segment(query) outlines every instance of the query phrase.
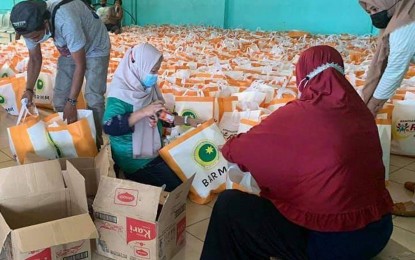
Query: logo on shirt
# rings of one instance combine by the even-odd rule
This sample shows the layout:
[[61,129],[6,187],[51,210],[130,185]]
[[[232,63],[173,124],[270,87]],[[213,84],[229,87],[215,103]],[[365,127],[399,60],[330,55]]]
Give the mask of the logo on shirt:
[[201,166],[205,168],[209,168],[213,167],[217,163],[219,159],[219,155],[217,147],[215,144],[209,141],[203,141],[197,145],[194,151],[194,158],[197,163]]
[[2,104],[2,105],[6,103],[6,98],[4,96],[0,95],[0,104]]

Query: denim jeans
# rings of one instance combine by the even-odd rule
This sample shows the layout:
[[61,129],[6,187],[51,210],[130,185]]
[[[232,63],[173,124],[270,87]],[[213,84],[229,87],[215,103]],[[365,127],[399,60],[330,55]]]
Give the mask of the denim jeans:
[[[102,135],[102,121],[105,104],[105,100],[104,96],[106,92],[107,82],[107,76],[109,61],[109,56],[103,57],[86,57],[86,70],[85,75],[86,81],[84,93],[84,96],[87,103],[87,108],[93,111],[96,130],[96,140],[98,149],[103,144]],[[74,60],[70,57],[61,56],[58,60],[58,68],[55,83],[53,101],[54,107],[57,112],[63,112],[66,102],[66,100],[69,96],[71,88],[73,75],[75,70],[75,65]]]
[[149,163],[142,169],[139,170],[132,174],[124,173],[125,177],[130,180],[141,183],[160,187],[165,184],[166,186],[165,191],[169,192],[173,190],[183,182],[177,177],[177,176],[169,167],[161,157],[157,157]]

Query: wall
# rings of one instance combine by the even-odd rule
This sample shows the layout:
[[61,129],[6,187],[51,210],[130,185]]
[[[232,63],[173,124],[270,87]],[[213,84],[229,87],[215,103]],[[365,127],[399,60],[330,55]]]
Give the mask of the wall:
[[[360,6],[356,0],[231,0],[123,0],[123,6],[126,10],[124,24],[132,24],[145,25],[152,24],[201,25],[228,28],[244,28],[252,30],[259,28],[263,30],[292,30],[296,29],[325,34],[340,33],[365,34],[373,32],[369,17]],[[17,0],[0,0],[0,9],[10,9]],[[99,3],[99,0],[93,0],[92,3]],[[110,4],[114,0],[108,0]]]
[[371,24],[369,16],[363,10],[356,0],[259,0],[226,0],[228,5],[225,26],[229,28],[236,28],[240,27],[254,30],[259,27],[265,30],[291,30],[296,29],[309,31],[315,33],[321,33],[325,34],[340,33],[365,34],[371,32]]
[[14,4],[14,0],[0,0],[0,10],[4,11],[7,10],[11,9]]
[[153,24],[174,24],[183,25],[187,24],[194,25],[206,25],[218,27],[223,27],[225,14],[225,0],[206,0],[208,1],[192,0],[130,0],[126,2],[134,1],[138,3],[138,8],[136,14],[138,20],[138,24],[142,25]]

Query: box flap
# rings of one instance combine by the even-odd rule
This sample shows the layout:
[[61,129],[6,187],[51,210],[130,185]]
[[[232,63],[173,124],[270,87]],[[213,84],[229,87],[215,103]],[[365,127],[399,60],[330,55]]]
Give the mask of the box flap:
[[28,252],[46,248],[53,246],[76,242],[81,240],[98,238],[98,233],[93,222],[88,214],[84,214],[75,216],[23,228],[12,231],[12,240],[21,252]]
[[65,181],[70,191],[70,200],[71,198],[70,211],[71,215],[74,215],[88,213],[87,198],[86,194],[85,179],[79,172],[72,164],[71,162],[67,161],[67,173]]
[[104,211],[116,214],[120,214],[127,216],[149,221],[155,221],[161,193],[162,192],[162,188],[114,178],[102,176],[97,193],[93,205],[94,210],[104,210]]
[[78,169],[80,173],[85,179],[86,190],[87,196],[91,196],[95,197],[96,194],[98,189],[98,186],[100,178],[99,174],[99,170],[95,168],[83,169],[76,168]]
[[94,158],[90,157],[79,157],[77,158],[71,158],[66,160],[70,161],[73,165],[74,166],[79,170],[89,168],[93,168],[97,167],[95,164]]
[[1,201],[0,211],[3,217],[11,229],[17,229],[28,226],[39,224],[67,217],[69,216],[67,207],[70,198],[68,189],[62,189],[61,191],[57,192],[46,193],[25,197],[14,198]]
[[27,164],[46,161],[49,159],[40,156],[34,153],[26,153],[25,157],[23,161],[23,164]]
[[0,213],[0,253],[2,247],[6,241],[8,236],[11,231],[10,227],[8,225],[2,215]]
[[100,173],[100,176],[117,177],[115,176],[114,167],[114,163],[112,159],[111,150],[110,145],[107,144],[103,146],[102,147],[99,153],[95,158],[95,167],[99,169]]
[[64,189],[65,187],[61,172],[61,166],[57,160],[48,161],[24,165],[1,169],[0,170],[0,176],[1,180],[0,185],[0,201],[6,199],[24,197],[28,197],[39,194],[48,193]]
[[164,204],[159,218],[159,222],[162,222],[166,220],[173,219],[174,219],[182,213],[185,209],[186,201],[190,188],[191,185],[195,176],[194,174],[193,176],[189,178],[186,182],[183,183],[171,192],[170,193],[168,197],[166,202]]

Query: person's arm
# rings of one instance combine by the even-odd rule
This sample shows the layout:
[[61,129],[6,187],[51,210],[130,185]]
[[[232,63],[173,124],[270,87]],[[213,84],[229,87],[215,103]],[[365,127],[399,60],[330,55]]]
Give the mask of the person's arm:
[[201,124],[205,121],[204,120],[191,118],[192,117],[187,117],[185,123],[185,118],[181,116],[175,116],[174,121],[174,125],[186,125],[194,127],[197,127],[197,125]]
[[34,94],[34,87],[37,80],[39,76],[41,70],[42,60],[42,55],[41,51],[40,44],[37,44],[37,45],[30,49],[29,50],[29,58],[27,72],[27,77],[26,90],[23,95],[21,99],[26,98],[28,99],[28,106],[32,105],[33,98]]
[[71,84],[71,89],[68,97],[64,97],[70,99],[65,105],[63,113],[63,119],[66,119],[69,124],[77,121],[77,115],[76,102],[82,87],[86,69],[86,52],[85,48],[87,39],[85,35],[81,19],[79,16],[74,16],[64,12],[64,9],[60,9],[57,13],[55,19],[56,26],[55,33],[57,37],[59,36],[63,38],[68,49],[75,64],[75,69]]
[[390,50],[387,66],[377,87],[373,95],[374,98],[380,100],[386,100],[392,97],[397,89],[401,84],[404,77],[409,67],[410,61],[415,53],[415,22],[398,29],[390,34],[389,38]]
[[152,117],[157,118],[156,113],[161,110],[165,109],[165,108],[162,101],[155,101],[155,102],[143,108],[136,111],[131,114],[128,120],[129,124],[130,127],[134,126],[136,123],[144,118],[148,118]]
[[105,133],[111,136],[120,136],[134,132],[134,127],[130,127],[128,120],[132,112],[125,103],[118,99],[113,97],[109,97],[106,101],[106,105],[103,118],[103,129]]
[[130,126],[129,124],[129,120],[131,113],[125,113],[125,114],[114,116],[108,120],[104,122],[103,129],[105,133],[111,136],[120,136],[135,132],[134,131],[134,126]]
[[68,100],[65,105],[63,115],[63,120],[67,120],[68,124],[72,123],[77,121],[77,114],[76,101],[78,97],[81,90],[85,74],[86,68],[86,56],[84,48],[82,48],[78,51],[70,53],[75,63],[75,70],[73,75],[71,88]]

